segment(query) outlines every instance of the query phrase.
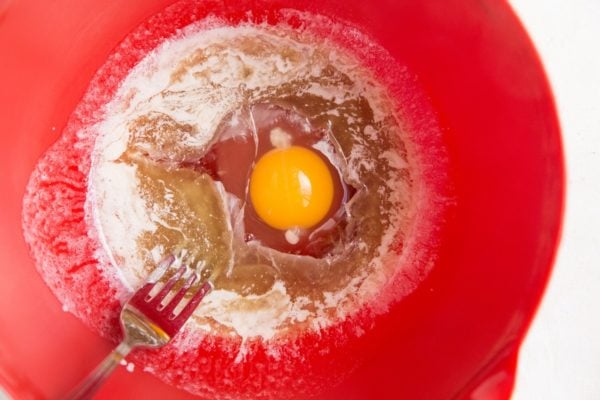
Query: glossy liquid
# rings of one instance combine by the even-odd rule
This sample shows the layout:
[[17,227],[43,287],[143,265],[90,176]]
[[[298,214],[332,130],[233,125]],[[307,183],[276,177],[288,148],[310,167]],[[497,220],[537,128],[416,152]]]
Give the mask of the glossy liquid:
[[[376,293],[378,287],[364,282],[383,282],[392,271],[378,262],[392,250],[384,245],[384,237],[394,236],[395,252],[401,248],[402,239],[411,222],[412,196],[411,168],[400,124],[383,89],[348,55],[337,52],[325,42],[319,44],[311,36],[304,37],[285,29],[243,28],[218,29],[198,36],[199,43],[187,38],[178,43],[182,46],[137,68],[121,88],[122,97],[113,106],[113,112],[99,128],[103,135],[97,142],[93,186],[96,196],[97,218],[109,249],[127,275],[143,279],[165,253],[184,251],[186,262],[197,267],[205,277],[217,274],[215,292],[207,297],[195,316],[200,323],[217,331],[240,333],[237,326],[224,326],[212,310],[233,307],[256,313],[277,311],[271,322],[278,332],[326,325],[348,310],[336,304],[343,301],[350,310]],[[333,205],[325,219],[313,229],[304,231],[295,245],[286,240],[284,232],[267,226],[255,213],[247,193],[248,179],[255,161],[274,146],[269,136],[274,128],[289,132],[293,143],[314,149],[326,161],[335,180]],[[147,226],[136,237],[134,246],[123,250],[122,243],[111,240],[111,231],[127,229],[123,220],[112,217],[110,184],[114,168],[131,171],[135,178],[130,180],[140,215]],[[162,88],[153,88],[153,79],[166,82]]]

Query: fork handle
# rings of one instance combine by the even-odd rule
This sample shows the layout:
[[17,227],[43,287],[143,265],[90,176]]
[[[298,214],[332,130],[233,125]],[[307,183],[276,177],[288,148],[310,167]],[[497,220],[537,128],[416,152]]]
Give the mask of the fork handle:
[[92,399],[94,395],[114,370],[132,349],[130,345],[123,340],[83,381],[66,396],[66,400],[87,400]]

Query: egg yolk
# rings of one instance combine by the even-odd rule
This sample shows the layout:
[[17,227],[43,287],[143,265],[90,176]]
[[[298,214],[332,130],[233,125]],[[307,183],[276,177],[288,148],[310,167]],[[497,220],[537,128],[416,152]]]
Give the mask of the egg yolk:
[[331,207],[334,195],[333,179],[330,171],[324,160],[313,151],[303,147],[292,146],[284,149],[274,149],[264,154],[256,164],[250,178],[250,197],[255,210],[258,215],[265,223],[274,228],[283,230],[296,227],[303,228],[309,228],[320,222],[328,213]]

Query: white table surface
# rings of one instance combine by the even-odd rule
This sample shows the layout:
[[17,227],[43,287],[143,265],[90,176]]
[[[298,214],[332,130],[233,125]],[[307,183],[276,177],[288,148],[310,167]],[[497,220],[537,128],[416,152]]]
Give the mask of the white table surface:
[[[544,299],[521,351],[513,400],[600,400],[600,0],[509,0],[532,37],[544,62],[556,97],[562,129],[567,163],[567,209],[562,241],[554,271]],[[6,398],[0,388],[0,399]]]
[[561,122],[567,166],[567,208],[562,240],[554,270],[543,301],[521,351],[513,400],[600,400],[600,0],[509,0],[531,35],[542,58],[555,94]]

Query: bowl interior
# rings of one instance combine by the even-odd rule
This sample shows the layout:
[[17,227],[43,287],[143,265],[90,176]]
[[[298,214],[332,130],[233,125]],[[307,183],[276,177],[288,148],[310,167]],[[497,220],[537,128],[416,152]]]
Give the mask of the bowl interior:
[[[322,398],[421,398],[436,399],[459,398],[478,390],[506,399],[512,385],[512,374],[518,346],[546,284],[557,244],[562,213],[564,180],[560,134],[552,96],[543,69],[529,38],[508,5],[502,1],[449,0],[442,2],[395,1],[389,2],[280,0],[267,3],[241,0],[238,9],[292,7],[342,18],[360,26],[416,74],[440,121],[448,151],[454,203],[453,212],[442,227],[442,250],[434,270],[415,292],[391,310],[370,335],[371,357],[349,380]],[[130,0],[125,8],[122,2],[101,1],[40,3],[34,0],[17,0],[0,9],[0,105],[3,111],[0,121],[0,172],[0,268],[3,277],[0,281],[0,381],[16,398],[54,398],[68,389],[108,351],[111,344],[92,334],[74,317],[64,311],[37,274],[22,237],[20,222],[21,202],[29,174],[43,151],[56,140],[94,73],[114,47],[134,27],[172,2],[165,0]],[[125,398],[129,394],[150,399],[183,399],[192,397],[137,370],[130,374],[122,368],[100,393],[99,398]]]

